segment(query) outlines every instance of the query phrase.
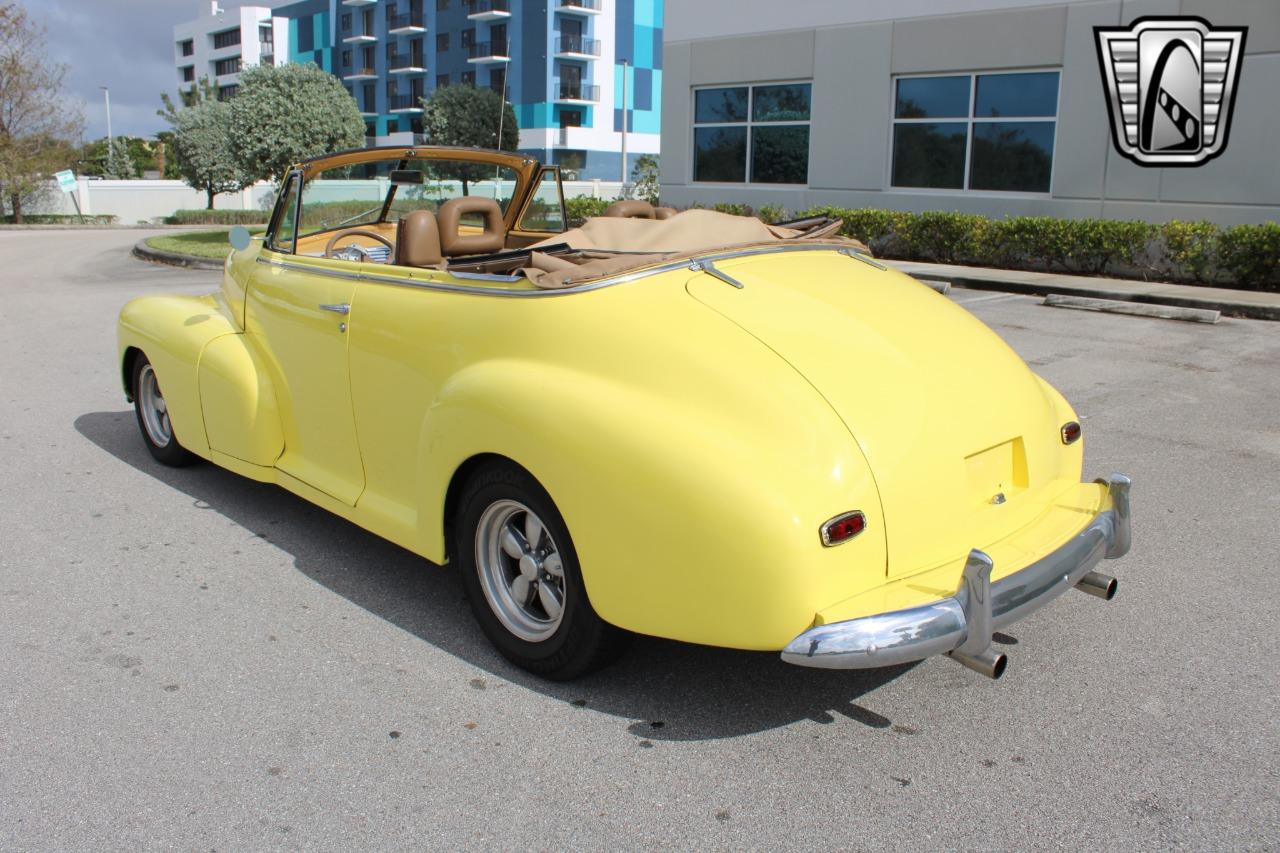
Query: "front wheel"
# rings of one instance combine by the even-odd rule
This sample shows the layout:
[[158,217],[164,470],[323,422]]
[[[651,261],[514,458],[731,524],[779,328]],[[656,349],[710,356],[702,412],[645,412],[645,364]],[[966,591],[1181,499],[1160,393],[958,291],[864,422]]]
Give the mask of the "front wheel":
[[528,473],[513,465],[494,465],[479,472],[468,484],[461,501],[455,531],[454,553],[472,609],[486,636],[509,661],[533,673],[555,680],[569,680],[604,665],[619,654],[626,634],[600,619],[589,602],[569,532],[549,496]]
[[166,401],[160,389],[155,371],[147,358],[141,354],[136,357],[133,368],[132,388],[136,418],[145,443],[152,456],[161,463],[173,467],[183,467],[197,462],[199,458],[180,445],[174,435]]

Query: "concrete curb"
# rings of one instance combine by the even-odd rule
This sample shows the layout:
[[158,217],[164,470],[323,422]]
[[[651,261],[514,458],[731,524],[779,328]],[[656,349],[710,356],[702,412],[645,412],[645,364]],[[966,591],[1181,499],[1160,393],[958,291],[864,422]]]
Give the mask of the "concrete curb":
[[888,260],[883,262],[913,277],[949,280],[954,287],[1040,296],[1062,294],[1135,303],[1217,311],[1224,316],[1280,321],[1280,293],[1205,287],[1007,270],[977,268]]
[[156,249],[147,245],[145,240],[139,240],[133,247],[132,256],[148,262],[194,269],[211,270],[223,270],[224,261],[170,252]]
[[1215,324],[1219,322],[1221,315],[1219,311],[1157,304],[1149,304],[1051,293],[1046,296],[1042,302],[1044,306],[1140,316],[1162,319]]

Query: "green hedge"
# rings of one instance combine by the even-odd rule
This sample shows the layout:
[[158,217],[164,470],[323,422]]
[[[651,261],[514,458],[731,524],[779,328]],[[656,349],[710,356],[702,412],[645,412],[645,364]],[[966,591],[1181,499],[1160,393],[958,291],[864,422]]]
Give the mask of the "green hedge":
[[[1175,221],[1159,225],[1130,220],[1076,219],[1030,216],[991,219],[980,215],[936,211],[917,213],[871,209],[823,207],[805,211],[798,216],[824,215],[845,220],[841,233],[865,242],[880,257],[1021,269],[1146,278],[1280,292],[1280,224],[1244,225],[1222,228],[1212,223]],[[750,209],[727,205],[733,213],[750,213]]]
[[172,215],[165,218],[165,223],[175,225],[260,225],[266,223],[270,215],[270,210],[253,210],[217,209],[213,210],[201,209],[178,210]]
[[[116,223],[118,217],[114,215],[86,215],[82,217],[75,214],[25,214],[23,218],[23,224],[86,224],[103,225]],[[14,217],[10,215],[0,216],[0,222],[7,224],[15,224]]]
[[613,200],[596,198],[587,196],[566,199],[565,204],[569,227],[576,227],[582,224],[586,219],[596,216],[601,216]]

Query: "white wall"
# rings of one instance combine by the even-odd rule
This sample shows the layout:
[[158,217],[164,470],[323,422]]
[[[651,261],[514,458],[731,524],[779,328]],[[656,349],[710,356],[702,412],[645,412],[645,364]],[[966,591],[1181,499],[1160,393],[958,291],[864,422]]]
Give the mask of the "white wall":
[[[203,209],[206,205],[206,195],[177,180],[90,180],[80,177],[75,195],[84,215],[115,215],[120,224],[134,224],[151,221],[171,215],[178,209]],[[241,192],[221,194],[215,197],[215,209],[249,209],[268,210],[275,201],[275,185],[263,182]],[[621,194],[619,182],[578,181],[563,183],[566,197],[590,196],[611,199]],[[55,190],[49,194],[47,202],[30,213],[76,214],[76,208],[71,195]]]

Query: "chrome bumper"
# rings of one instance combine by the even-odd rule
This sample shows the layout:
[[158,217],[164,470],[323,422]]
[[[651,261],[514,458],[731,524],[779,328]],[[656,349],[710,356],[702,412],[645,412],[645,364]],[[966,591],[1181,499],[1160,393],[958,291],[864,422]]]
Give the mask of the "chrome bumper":
[[1122,557],[1130,548],[1130,478],[1115,473],[1102,482],[1108,486],[1113,504],[1059,549],[1023,569],[992,584],[990,577],[993,561],[981,550],[971,550],[958,591],[951,597],[917,607],[819,626],[798,635],[782,652],[783,661],[797,665],[839,669],[877,668],[919,660],[945,653],[969,667],[996,678],[1004,671],[1004,656],[991,650],[992,632],[1039,609],[1073,586],[1108,599],[1115,591],[1115,581],[1091,571],[1102,560]]

